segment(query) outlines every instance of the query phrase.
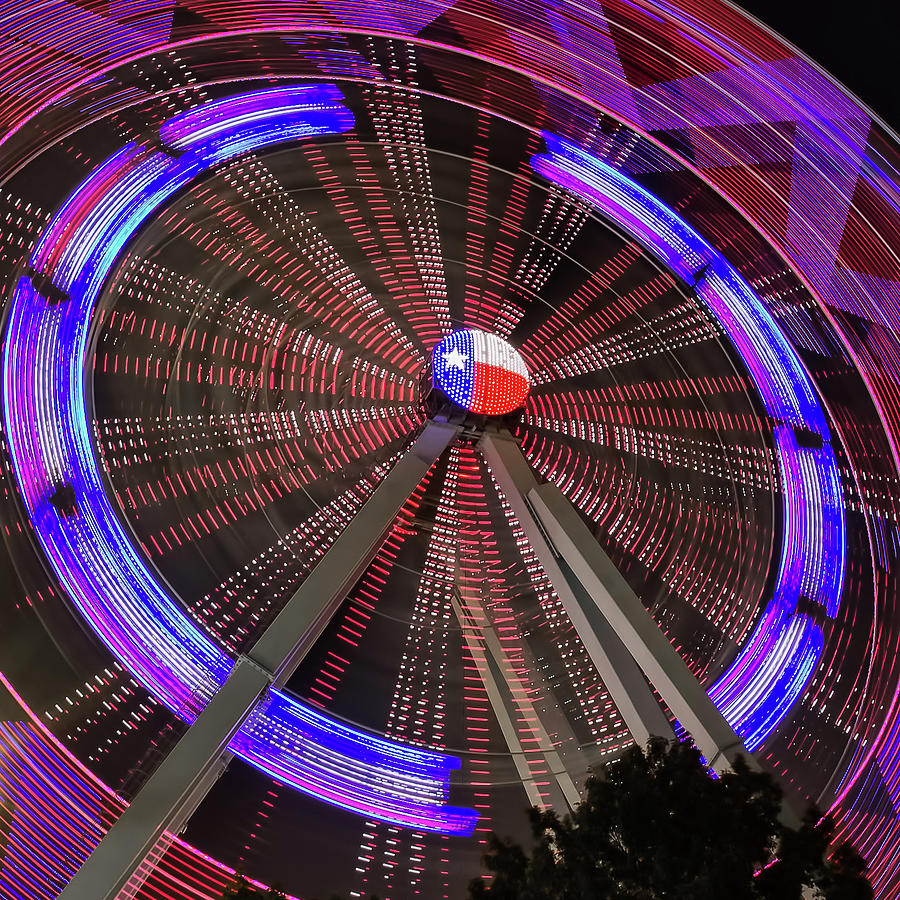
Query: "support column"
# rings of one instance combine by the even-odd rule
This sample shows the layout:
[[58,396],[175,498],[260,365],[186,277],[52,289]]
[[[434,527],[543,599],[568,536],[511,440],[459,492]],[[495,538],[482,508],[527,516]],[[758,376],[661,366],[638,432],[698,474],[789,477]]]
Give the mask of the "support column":
[[397,463],[250,650],[238,660],[228,678],[108,832],[59,896],[59,900],[114,900],[124,890],[143,861],[167,830],[181,827],[212,786],[229,742],[271,686],[282,687],[314,644],[362,572],[376,554],[397,515],[427,472],[459,432],[457,427],[430,421],[411,448]]
[[[486,610],[479,601],[468,600],[465,610],[457,599],[452,599],[451,603],[462,631],[464,640],[479,669],[486,693],[531,805],[541,807],[546,804],[528,764],[527,755],[540,754],[546,766],[546,776],[549,784],[556,783],[550,805],[560,809],[560,799],[571,811],[580,800],[578,791],[558,752],[555,748],[536,708],[527,696],[524,686],[511,675],[512,666],[495,631],[490,626]],[[529,722],[535,746],[526,751],[519,739],[515,721],[517,714]],[[481,631],[483,645],[476,635],[475,631]]]
[[675,735],[669,722],[659,705],[640,667],[583,586],[564,571],[555,550],[526,498],[530,491],[538,487],[538,483],[515,438],[508,432],[484,433],[479,446],[543,568],[561,601],[574,627],[635,741],[643,746],[652,735],[674,740]]
[[755,763],[737,735],[712,701],[625,579],[600,546],[575,509],[555,485],[545,484],[529,489],[527,500],[557,551],[677,718],[687,730],[712,769],[721,772],[730,770],[736,757],[741,754],[752,767]]
[[392,524],[409,497],[459,431],[458,426],[429,421],[418,439],[387,475],[370,498],[282,609],[248,654],[258,664],[273,673],[275,688],[283,686],[321,634],[347,594],[375,556]]

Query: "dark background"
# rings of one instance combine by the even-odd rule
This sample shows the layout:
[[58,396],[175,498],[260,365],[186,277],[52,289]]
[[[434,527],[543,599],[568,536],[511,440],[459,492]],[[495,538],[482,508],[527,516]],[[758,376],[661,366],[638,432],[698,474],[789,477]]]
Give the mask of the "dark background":
[[831,73],[876,112],[896,131],[900,131],[900,0],[818,0],[743,0],[738,4],[785,37]]

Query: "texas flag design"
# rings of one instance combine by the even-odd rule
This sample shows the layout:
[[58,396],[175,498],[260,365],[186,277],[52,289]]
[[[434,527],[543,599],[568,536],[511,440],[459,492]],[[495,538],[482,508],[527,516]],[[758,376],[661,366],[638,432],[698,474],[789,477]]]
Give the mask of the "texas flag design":
[[473,329],[454,331],[434,347],[432,354],[434,383],[455,403],[474,413],[492,415],[503,415],[522,405],[528,393],[531,382],[522,356],[507,342],[493,334]]

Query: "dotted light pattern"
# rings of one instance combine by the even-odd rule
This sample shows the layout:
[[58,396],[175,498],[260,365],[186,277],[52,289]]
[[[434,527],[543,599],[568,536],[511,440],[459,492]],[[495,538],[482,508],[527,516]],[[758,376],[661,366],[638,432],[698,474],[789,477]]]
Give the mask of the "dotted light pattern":
[[436,345],[432,353],[432,365],[435,384],[455,403],[476,414],[501,415],[511,412],[523,404],[528,393],[530,382],[526,365],[520,354],[507,342],[498,336],[474,329],[466,329],[453,332]]
[[[427,496],[416,496],[408,505],[409,514],[422,513],[423,500],[432,500],[436,508],[413,606],[387,723],[387,733],[398,739],[427,740],[431,746],[442,746],[454,724],[448,714],[460,699],[451,692],[453,643],[462,635],[465,774],[471,778],[479,818],[474,837],[483,853],[493,830],[506,827],[508,805],[490,789],[493,783],[506,784],[510,776],[530,782],[530,799],[545,805],[560,801],[552,793],[555,782],[543,750],[542,731],[553,722],[553,746],[571,759],[580,758],[584,744],[594,739],[598,755],[618,754],[631,740],[562,606],[482,457],[472,446],[458,445],[449,450],[444,477],[435,479]],[[426,836],[369,822],[359,849],[358,889],[350,896],[392,895],[403,889],[429,896],[454,894],[450,871],[423,871]],[[517,713],[508,724],[514,743],[498,733],[486,684],[499,676],[509,687]],[[383,582],[384,567],[397,551],[380,555],[364,595],[370,612],[388,603],[397,582]],[[537,630],[544,641],[537,650],[527,636]],[[486,635],[494,637],[495,651],[486,651]],[[514,765],[497,747],[515,752]],[[560,702],[569,710],[565,719],[558,713]],[[451,847],[440,847],[441,857],[451,852]]]
[[[89,175],[52,220],[32,254],[32,268],[68,298],[54,307],[27,276],[20,280],[10,314],[4,358],[4,414],[16,476],[32,522],[50,561],[77,606],[117,657],[168,707],[190,722],[230,673],[233,661],[194,626],[160,586],[132,546],[108,500],[92,451],[83,391],[84,348],[95,299],[117,254],[152,210],[205,169],[231,155],[291,138],[338,132],[351,127],[353,118],[332,86],[307,85],[243,95],[184,113],[168,121],[160,137],[176,146],[177,156],[128,144]],[[426,830],[469,833],[476,814],[447,805],[449,772],[460,765],[457,759],[388,742],[340,724],[275,691],[252,714],[229,748],[277,779],[344,808]],[[72,486],[74,510],[59,511],[48,498],[61,485]],[[59,367],[41,367],[40,359],[58,359]]]

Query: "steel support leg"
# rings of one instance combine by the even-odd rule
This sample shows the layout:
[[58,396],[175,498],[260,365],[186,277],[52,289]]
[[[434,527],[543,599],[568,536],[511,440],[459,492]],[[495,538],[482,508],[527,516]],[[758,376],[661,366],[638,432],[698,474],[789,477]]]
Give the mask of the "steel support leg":
[[720,712],[622,575],[599,545],[575,509],[555,485],[545,484],[529,490],[527,497],[531,506],[553,545],[669,707],[691,736],[710,767],[719,772],[730,770],[737,755],[742,755],[751,766],[755,764],[740,739]]
[[672,727],[659,705],[640,667],[583,586],[565,572],[539,521],[526,498],[530,491],[538,487],[538,483],[513,436],[507,433],[485,433],[479,446],[538,559],[561,601],[574,627],[635,741],[643,746],[651,735],[674,739]]
[[459,431],[457,426],[429,421],[422,433],[406,454],[398,461],[354,519],[348,525],[331,548],[319,562],[250,651],[249,656],[258,664],[274,674],[274,687],[280,687],[285,683],[321,634],[347,594],[377,553],[390,527],[409,497]]
[[[486,693],[531,805],[541,807],[546,803],[527,761],[538,753],[543,758],[546,769],[544,777],[552,791],[550,805],[559,808],[567,807],[572,810],[580,800],[578,791],[558,752],[554,746],[537,710],[527,695],[524,687],[512,673],[513,667],[497,635],[489,623],[487,613],[479,602],[469,600],[466,610],[454,599],[452,605],[462,630],[464,640],[479,670]],[[520,716],[528,723],[533,745],[526,751],[519,739],[515,719]]]
[[345,597],[377,551],[404,503],[458,432],[458,427],[430,421],[412,447],[395,465],[356,516],[300,586],[246,656],[239,659],[229,677],[116,822],[60,895],[58,900],[114,900],[124,888],[166,830],[180,827],[212,785],[228,743],[270,687],[283,685],[309,651]]

